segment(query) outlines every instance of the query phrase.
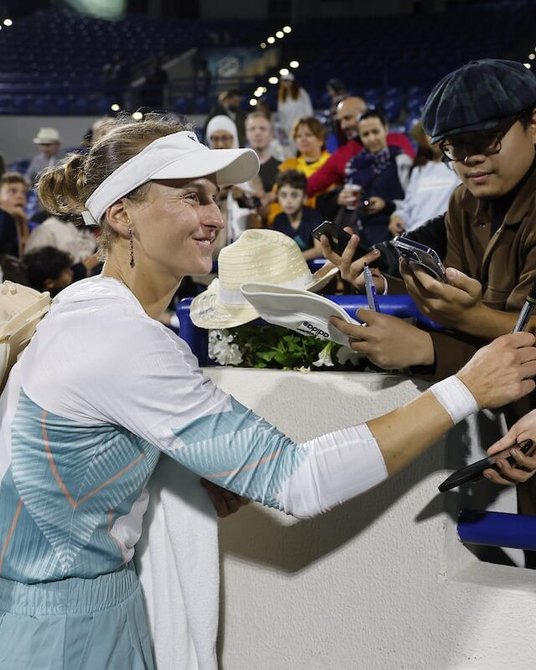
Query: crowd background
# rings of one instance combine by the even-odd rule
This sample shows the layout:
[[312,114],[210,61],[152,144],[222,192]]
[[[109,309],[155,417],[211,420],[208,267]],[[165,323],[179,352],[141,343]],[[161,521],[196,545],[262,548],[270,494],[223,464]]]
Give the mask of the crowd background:
[[[295,238],[308,260],[322,254],[311,238],[312,225],[325,218],[339,218],[377,243],[418,225],[438,212],[423,209],[418,194],[420,180],[443,180],[442,208],[457,179],[446,173],[438,155],[427,154],[418,121],[421,107],[433,84],[447,72],[474,57],[525,58],[532,40],[530,25],[536,10],[534,2],[426,3],[389,2],[380,10],[369,3],[328,13],[322,3],[313,3],[305,14],[297,2],[275,10],[262,4],[254,9],[231,2],[225,14],[205,1],[187,9],[180,3],[123,3],[114,15],[111,2],[106,16],[99,16],[92,3],[53,2],[26,2],[5,10],[0,39],[0,148],[8,173],[23,175],[28,181],[27,202],[17,222],[18,240],[6,229],[10,206],[0,203],[4,223],[0,237],[0,253],[22,258],[27,237],[47,219],[32,189],[39,171],[61,159],[71,150],[86,147],[106,130],[107,119],[118,114],[164,111],[191,122],[203,142],[211,143],[206,131],[213,119],[228,118],[239,146],[252,146],[261,157],[261,180],[225,200],[231,221],[219,247],[235,239],[244,228],[275,226]],[[299,204],[283,211],[276,182],[282,171],[298,170],[309,180]],[[99,270],[88,235],[58,246],[72,257],[72,264],[86,263],[88,273]],[[371,147],[359,141],[358,116],[367,110],[379,114],[373,122],[384,136],[379,146]],[[466,41],[459,25],[485,13],[486,22]],[[40,246],[58,247],[57,241],[42,232],[33,235],[29,250],[35,250],[36,236]],[[350,182],[361,186],[359,202],[353,202],[355,191],[345,190]],[[68,227],[48,221],[45,229],[64,233]],[[188,294],[203,289],[204,283],[185,289]],[[378,180],[378,166],[387,169]]]
[[[259,203],[273,214],[279,198],[269,184],[282,174],[273,161],[287,161],[294,172],[302,162],[307,170],[325,154],[355,147],[357,117],[369,107],[381,111],[390,129],[422,162],[414,164],[407,189],[427,167],[444,167],[426,148],[415,122],[431,85],[447,72],[473,58],[492,56],[524,61],[532,47],[532,28],[535,9],[532,2],[440,3],[433,2],[393,16],[344,18],[319,17],[291,22],[287,13],[277,23],[263,19],[218,21],[193,17],[149,17],[142,10],[115,21],[72,13],[56,6],[28,14],[0,33],[1,62],[0,127],[5,128],[1,145],[8,173],[29,197],[22,212],[3,201],[0,184],[0,207],[15,221],[17,253],[24,261],[9,268],[26,273],[26,280],[53,292],[75,277],[75,264],[83,274],[99,271],[90,232],[83,241],[69,224],[40,211],[27,173],[33,157],[43,154],[42,147],[58,145],[58,160],[72,148],[85,146],[103,131],[114,104],[130,113],[156,108],[191,119],[203,140],[207,121],[222,115],[237,123],[237,137],[254,148],[268,167],[261,193],[258,184],[244,186],[233,201],[245,204],[236,220],[254,226]],[[223,534],[223,553],[238,556],[239,576],[226,561],[226,654],[233,667],[249,667],[261,644],[240,646],[248,624],[268,634],[272,653],[287,667],[331,667],[335,658],[339,667],[409,667],[470,668],[531,667],[520,625],[532,612],[532,577],[520,570],[517,575],[471,563],[469,551],[461,555],[452,526],[447,529],[425,478],[443,466],[443,459],[432,455],[396,481],[393,491],[379,490],[366,500],[317,523],[323,540],[312,547],[305,524],[291,530],[256,509],[245,510],[245,519],[232,519]],[[289,67],[295,80],[310,97],[314,118],[322,125],[320,153],[312,146],[293,156],[292,136],[282,134],[278,114],[279,82],[269,85],[269,79]],[[400,391],[386,375],[382,398],[368,392],[356,400],[356,379],[349,381],[343,393],[327,392],[324,385],[306,398],[313,417],[302,417],[314,424],[317,415],[344,414],[359,405],[365,415],[396,404]],[[262,405],[268,392],[272,416],[292,427],[297,423],[292,408],[297,391],[294,379],[283,372],[278,378],[288,385],[257,389],[237,369],[236,387]],[[300,601],[300,615],[289,619],[286,606],[267,622],[257,603],[297,596],[297,582],[308,595]],[[416,203],[406,197],[391,214],[390,233],[397,232]],[[45,238],[45,274],[28,246],[31,236]],[[293,30],[271,49],[260,47],[265,38],[288,23]],[[5,149],[22,126],[30,130],[16,152]],[[339,589],[338,579],[348,566],[354,576],[350,589]],[[451,453],[470,442],[466,434],[450,436]],[[515,658],[497,630],[505,632],[523,658]],[[294,173],[283,186],[306,194]],[[380,603],[388,603],[382,619],[370,613]],[[260,541],[250,542],[248,530],[261,527]],[[308,622],[316,617],[318,639],[312,640]],[[249,114],[265,111],[249,119],[264,128],[247,131]],[[67,238],[74,247],[63,253],[58,238]],[[277,549],[266,552],[269,535],[275,536]],[[406,381],[405,393],[414,394],[412,382]],[[301,3],[310,11],[323,3]],[[314,648],[323,650],[318,658],[310,658]],[[312,130],[318,124],[307,122],[299,125]],[[292,230],[292,211],[285,225]],[[260,225],[270,225],[268,212]],[[464,580],[453,574],[465,571]]]

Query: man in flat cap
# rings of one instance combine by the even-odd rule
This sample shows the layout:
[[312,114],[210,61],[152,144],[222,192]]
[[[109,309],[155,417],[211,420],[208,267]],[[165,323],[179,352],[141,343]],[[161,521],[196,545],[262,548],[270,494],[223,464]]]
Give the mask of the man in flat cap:
[[[448,75],[435,86],[424,107],[422,120],[425,131],[433,143],[438,143],[447,161],[462,182],[451,197],[445,219],[444,264],[459,271],[450,273],[448,285],[436,282],[421,272],[405,271],[404,276],[407,288],[424,312],[446,327],[479,338],[491,339],[512,329],[536,275],[536,77],[520,63],[495,59],[486,59],[471,62]],[[437,377],[447,376],[469,357],[470,345],[453,347],[449,335],[424,333],[421,337],[417,360],[405,361],[403,348],[387,346],[378,337],[377,348],[391,353],[395,360],[383,360],[384,367],[404,367],[408,365],[429,365]],[[358,285],[363,263],[361,258],[342,274]],[[373,331],[361,329],[360,340]],[[374,263],[377,253],[364,258]],[[396,283],[389,280],[389,293]]]
[[[340,329],[358,340],[352,346],[385,368],[412,368],[417,373],[428,373],[431,378],[443,378],[454,372],[484,342],[511,331],[536,276],[536,76],[519,62],[495,59],[481,59],[467,64],[444,77],[433,89],[423,109],[422,121],[426,134],[442,149],[445,159],[462,181],[451,197],[445,219],[443,264],[448,268],[448,285],[435,280],[421,270],[403,269],[405,288],[415,299],[421,311],[445,327],[445,331],[427,332],[394,317],[380,314],[362,314],[369,328],[348,327]],[[359,286],[363,260],[372,263],[379,258],[376,252],[341,268],[342,276]],[[510,423],[531,407],[519,403],[507,413]],[[524,500],[522,510],[536,513],[536,501]],[[389,278],[389,293],[397,282]],[[377,288],[382,292],[385,286],[380,278]],[[328,258],[336,260],[330,252]]]
[[[422,120],[425,131],[441,149],[446,160],[463,183],[452,195],[446,218],[446,252],[444,263],[477,280],[482,286],[482,297],[478,284],[453,273],[448,285],[430,284],[419,274],[420,281],[411,273],[405,273],[406,286],[424,312],[444,325],[476,337],[493,338],[511,330],[536,277],[536,77],[520,63],[495,59],[485,59],[471,62],[448,75],[436,85],[424,106]],[[455,365],[455,355],[465,359],[468,353],[447,343],[448,351],[442,351],[439,337],[433,341],[437,367]]]

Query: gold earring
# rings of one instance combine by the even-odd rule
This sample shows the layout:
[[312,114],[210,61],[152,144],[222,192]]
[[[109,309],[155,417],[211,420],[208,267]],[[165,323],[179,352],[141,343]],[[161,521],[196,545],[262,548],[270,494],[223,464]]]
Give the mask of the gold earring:
[[128,231],[129,239],[129,254],[130,258],[129,263],[132,269],[135,265],[134,250],[132,229],[129,227]]

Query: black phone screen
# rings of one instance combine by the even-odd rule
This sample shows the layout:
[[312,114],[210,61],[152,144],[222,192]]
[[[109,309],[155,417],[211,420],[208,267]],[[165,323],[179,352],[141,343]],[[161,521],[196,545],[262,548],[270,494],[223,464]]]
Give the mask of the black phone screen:
[[[343,228],[330,221],[325,221],[313,230],[313,237],[319,240],[321,235],[326,235],[329,241],[331,247],[339,256],[343,253],[351,237]],[[372,251],[372,248],[366,246],[359,243],[358,247],[354,255],[354,260]]]

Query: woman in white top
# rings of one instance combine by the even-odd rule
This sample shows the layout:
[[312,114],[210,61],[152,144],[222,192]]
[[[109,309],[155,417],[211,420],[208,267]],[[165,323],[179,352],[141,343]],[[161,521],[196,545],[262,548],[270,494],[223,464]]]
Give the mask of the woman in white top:
[[[162,452],[189,470],[223,488],[231,501],[238,494],[302,518],[321,513],[368,489],[399,470],[457,422],[480,407],[498,407],[534,389],[536,351],[529,333],[504,336],[480,351],[457,375],[437,384],[414,401],[385,416],[297,444],[206,379],[186,343],[157,321],[185,275],[211,271],[213,244],[224,223],[215,201],[220,185],[249,180],[258,170],[258,156],[250,149],[211,150],[199,143],[194,133],[166,122],[151,119],[119,126],[94,145],[87,156],[75,155],[40,179],[39,194],[46,208],[57,215],[81,215],[86,224],[101,227],[100,243],[105,259],[102,275],[77,282],[60,293],[11,373],[0,401],[0,644],[2,668],[28,668],[140,670],[154,667],[142,597],[132,560],[148,498],[145,487]],[[204,584],[191,562],[185,561],[180,579],[190,587],[183,606],[186,612]],[[207,624],[204,642],[211,653],[194,667],[216,668],[214,629]],[[206,555],[217,556],[216,535],[203,535]],[[215,602],[205,604],[205,610],[218,608]],[[176,658],[177,667],[185,667],[184,659]]]
[[443,160],[443,154],[437,145],[431,145],[428,140],[420,123],[416,123],[411,132],[418,144],[418,149],[411,169],[410,178],[405,197],[390,217],[389,232],[394,236],[414,230],[430,219],[446,212],[450,195],[460,181],[455,171],[450,168]]
[[296,146],[292,137],[292,129],[295,123],[299,118],[313,116],[314,112],[310,97],[306,90],[297,83],[293,75],[290,73],[280,77],[277,106],[278,126],[280,133],[280,140],[285,148],[286,158],[295,155],[296,151]]

